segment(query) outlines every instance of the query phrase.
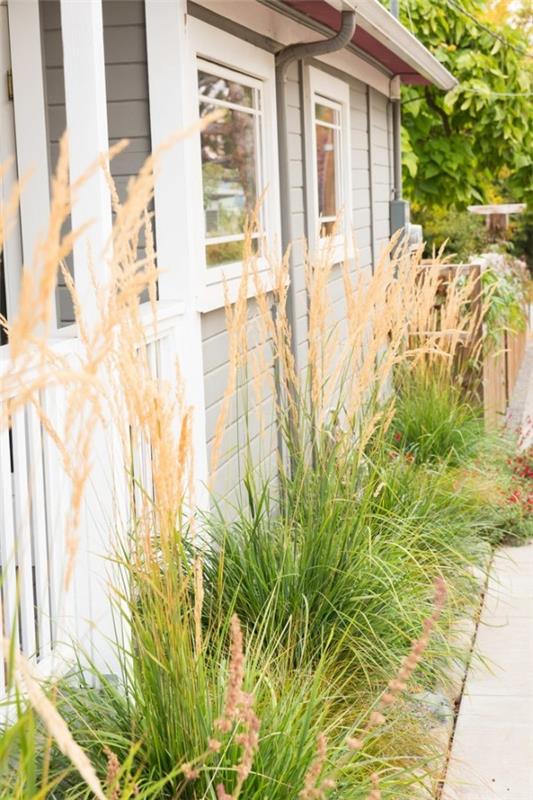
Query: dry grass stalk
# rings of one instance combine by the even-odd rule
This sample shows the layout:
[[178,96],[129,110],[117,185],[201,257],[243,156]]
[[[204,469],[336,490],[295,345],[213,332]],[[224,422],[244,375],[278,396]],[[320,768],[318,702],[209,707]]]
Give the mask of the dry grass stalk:
[[[228,734],[234,728],[240,727],[235,736],[235,740],[242,748],[241,760],[236,766],[237,781],[232,792],[228,793],[223,782],[216,786],[217,800],[237,800],[242,790],[243,785],[251,770],[254,756],[258,748],[260,721],[253,709],[254,698],[252,694],[244,692],[243,688],[245,660],[241,627],[237,616],[233,615],[231,619],[231,640],[228,684],[224,708],[221,717],[215,722],[215,726],[220,732]],[[212,750],[218,750],[218,740],[214,741],[215,746]]]
[[54,738],[58,748],[71,762],[98,800],[106,800],[105,794],[93,766],[85,753],[74,739],[66,723],[50,700],[46,696],[26,659],[19,652],[12,653],[10,640],[4,640],[4,653],[5,659],[9,664],[13,660],[15,682],[22,695],[27,697],[32,707],[41,719],[50,735]]
[[[301,453],[325,431],[340,423],[356,435],[343,437],[347,446],[352,449],[355,440],[362,451],[376,428],[390,424],[390,408],[381,402],[390,396],[393,372],[401,363],[418,368],[424,365],[442,369],[449,374],[462,342],[471,336],[478,322],[472,311],[473,280],[452,280],[437,313],[435,309],[441,287],[443,265],[438,255],[432,264],[421,266],[422,249],[410,253],[405,241],[396,236],[383,251],[372,272],[354,268],[354,258],[335,268],[332,244],[327,244],[315,255],[305,251],[305,265],[308,307],[308,341],[307,364],[303,375],[296,375],[292,333],[287,313],[287,294],[289,282],[289,251],[282,259],[268,258],[269,269],[265,271],[248,243],[241,286],[235,302],[226,304],[229,345],[229,377],[216,427],[211,462],[212,477],[218,464],[231,403],[239,392],[246,394],[251,386],[255,397],[255,409],[243,400],[247,425],[255,414],[259,430],[266,429],[261,418],[266,386],[273,399],[281,426]],[[334,320],[330,295],[334,268],[338,270],[343,288],[344,319]],[[250,282],[255,290],[253,302],[258,313],[250,314]],[[239,385],[239,375],[250,375],[252,379]]]
[[120,800],[121,796],[121,791],[119,782],[120,764],[117,755],[107,747],[103,748],[107,759],[107,764],[105,785],[108,793],[108,800]]
[[[432,614],[423,623],[421,636],[412,643],[410,650],[399,669],[397,675],[392,679],[372,710],[364,727],[357,737],[349,736],[345,740],[346,754],[338,761],[334,772],[317,784],[326,758],[326,743],[324,738],[318,741],[317,758],[312,762],[305,779],[304,788],[299,796],[307,800],[324,800],[328,791],[336,785],[336,779],[350,755],[363,749],[366,741],[380,727],[385,723],[387,710],[396,703],[423,657],[428,646],[431,634],[434,630],[442,614],[446,602],[447,594],[446,585],[442,579],[436,579]],[[380,800],[381,796],[378,773],[371,774],[372,789],[366,800]]]

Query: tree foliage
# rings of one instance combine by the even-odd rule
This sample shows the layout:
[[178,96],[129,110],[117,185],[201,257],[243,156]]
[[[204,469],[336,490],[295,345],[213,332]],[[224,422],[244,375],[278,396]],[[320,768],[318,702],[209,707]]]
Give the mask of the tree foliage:
[[431,86],[406,86],[403,91],[403,120],[404,186],[406,195],[421,206],[439,205],[449,208],[463,208],[469,203],[493,201],[500,198],[511,198],[516,201],[533,200],[533,115],[532,111],[533,63],[526,25],[511,24],[500,2],[497,11],[482,0],[405,0],[402,7],[402,21],[458,80],[458,86],[446,93]]

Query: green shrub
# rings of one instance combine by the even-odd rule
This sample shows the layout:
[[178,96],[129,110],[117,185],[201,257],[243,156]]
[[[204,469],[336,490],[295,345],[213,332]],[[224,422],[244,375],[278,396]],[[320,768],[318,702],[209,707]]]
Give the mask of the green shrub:
[[[296,472],[286,490],[286,505],[277,519],[261,513],[251,516],[243,509],[236,522],[215,521],[210,532],[211,546],[206,563],[207,607],[216,620],[234,611],[249,628],[268,618],[270,641],[278,640],[283,650],[292,653],[295,664],[306,663],[325,652],[332,654],[341,666],[350,663],[355,693],[366,687],[369,694],[390,675],[406,650],[428,608],[432,579],[443,574],[449,582],[452,598],[456,593],[464,604],[472,590],[467,568],[481,558],[479,543],[468,527],[469,518],[460,513],[449,514],[449,498],[445,496],[438,472],[423,471],[401,457],[397,459],[381,440],[360,463],[335,463],[335,447],[327,459],[296,466]],[[434,658],[445,657],[446,645],[441,640],[442,653],[435,644]],[[428,675],[433,667],[431,658],[425,660]]]
[[423,235],[426,243],[425,250],[425,257],[431,257],[434,251],[438,252],[442,246],[446,243],[444,255],[454,255],[454,260],[461,262],[466,262],[474,255],[485,251],[489,242],[484,218],[466,211],[447,210],[436,207],[429,212],[424,210],[414,215],[414,220],[423,225]]
[[393,421],[389,435],[391,446],[407,453],[418,463],[434,463],[442,461],[451,467],[474,457],[484,437],[484,427],[482,411],[475,403],[465,398],[463,390],[447,381],[424,372],[417,371],[410,374],[403,374],[400,379],[398,397]]

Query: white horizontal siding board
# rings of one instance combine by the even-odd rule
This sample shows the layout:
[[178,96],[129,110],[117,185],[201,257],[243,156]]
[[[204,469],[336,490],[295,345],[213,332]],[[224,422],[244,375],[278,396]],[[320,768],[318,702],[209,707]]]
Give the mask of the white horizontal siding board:
[[301,160],[303,157],[303,145],[302,138],[300,134],[294,133],[289,132],[288,137],[288,147],[289,159],[294,160]]
[[51,613],[50,609],[48,537],[45,499],[43,465],[43,442],[40,418],[34,406],[29,404],[27,412],[29,492],[31,505],[31,521],[35,578],[36,621],[37,627],[39,658],[41,659],[49,655],[51,641],[50,634]]
[[294,214],[304,213],[305,204],[303,188],[300,186],[292,186],[290,191],[291,197],[291,207]]
[[[0,541],[0,561],[2,580],[3,614],[4,620],[4,632],[7,637],[11,636],[12,627],[16,620],[17,606],[16,548],[15,543],[15,522],[13,502],[13,482],[12,478],[10,436],[9,429],[2,427],[0,431],[0,528],[1,532]],[[7,414],[5,406],[1,412]]]
[[[217,470],[230,462],[234,455],[240,454],[244,457],[246,451],[255,447],[257,452],[263,455],[271,452],[275,446],[276,426],[275,412],[271,397],[263,405],[253,406],[253,410],[248,415],[241,406],[239,416],[231,423],[225,425],[221,447],[217,461]],[[229,483],[235,476],[228,475]],[[209,443],[212,447],[213,439]]]
[[289,164],[290,176],[289,175],[291,187],[304,188],[303,167],[301,160],[291,160]]
[[388,117],[385,111],[375,112],[380,114],[379,115],[384,117],[385,128],[377,127],[376,125],[374,132],[374,141],[377,148],[383,148],[388,150],[389,139],[388,132],[387,121]]
[[[352,184],[354,188],[354,192],[356,191],[367,190],[370,185],[370,174],[367,167],[365,166],[360,168],[360,169],[356,167],[352,172]],[[356,161],[360,160],[362,161],[363,157],[361,156]]]
[[202,327],[202,338],[205,343],[210,338],[218,335],[227,330],[226,313],[223,307],[202,315],[201,323]]
[[288,132],[292,133],[301,134],[301,121],[300,108],[292,106],[287,106],[287,126]]
[[376,224],[385,223],[388,231],[389,219],[389,204],[386,200],[386,202],[378,202],[375,204],[376,212],[375,217]]
[[[362,130],[353,130],[352,135],[351,142],[353,151],[358,152],[358,151],[365,152],[368,150],[368,133],[366,129],[365,130],[361,129]],[[365,129],[367,124],[365,119]]]
[[[350,119],[351,129],[354,131],[360,131],[366,133],[367,131],[367,117],[366,110],[359,109],[352,106],[351,110]],[[351,102],[353,102],[354,94],[350,94]]]
[[25,408],[16,411],[12,419],[13,474],[14,480],[16,547],[17,558],[19,601],[19,624],[21,636],[22,650],[27,657],[34,656],[36,651],[36,641],[32,559],[31,503],[29,495],[26,420]]
[[368,188],[356,188],[353,194],[354,207],[356,211],[363,211],[366,213],[369,208]]
[[[268,370],[255,380],[250,380],[237,391],[233,395],[228,405],[226,420],[226,429],[238,422],[239,417],[243,411],[245,397],[250,401],[249,405],[252,409],[252,425],[254,424],[253,420],[260,416],[264,418],[268,410],[275,410],[275,399],[272,391],[274,375]],[[206,409],[206,420],[207,438],[211,442],[222,407],[223,401],[221,397],[216,403]],[[259,415],[254,414],[256,406],[259,410]]]

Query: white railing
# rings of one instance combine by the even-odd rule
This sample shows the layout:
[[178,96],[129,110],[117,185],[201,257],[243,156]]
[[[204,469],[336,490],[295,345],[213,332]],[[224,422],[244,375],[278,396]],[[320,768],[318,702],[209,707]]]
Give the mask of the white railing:
[[[67,651],[64,645],[87,628],[87,620],[80,621],[88,605],[80,600],[80,595],[91,590],[93,576],[82,560],[77,564],[74,591],[64,592],[64,576],[66,563],[65,532],[70,486],[60,454],[32,404],[23,405],[10,417],[11,398],[2,390],[0,411],[3,423],[0,430],[0,633],[3,639],[15,638],[15,643],[36,666],[41,674],[47,675],[61,667]],[[176,304],[160,304],[156,324],[148,310],[143,321],[150,367],[154,375],[172,381],[182,340],[182,309]],[[65,394],[60,385],[39,390],[39,403],[60,435],[64,416]],[[145,492],[152,486],[150,444],[142,440],[134,455],[135,477]],[[66,337],[53,344],[65,356],[75,358],[79,353],[78,339]],[[0,348],[0,381],[9,369],[7,347]],[[0,659],[0,698],[5,692],[5,661]],[[95,518],[94,507],[83,516],[87,521]],[[95,460],[101,462],[106,455],[95,453]],[[124,507],[129,505],[129,497],[123,497]],[[97,513],[105,515],[107,510],[98,508]],[[124,492],[129,490],[123,480]],[[84,587],[80,594],[79,586],[83,583]]]

